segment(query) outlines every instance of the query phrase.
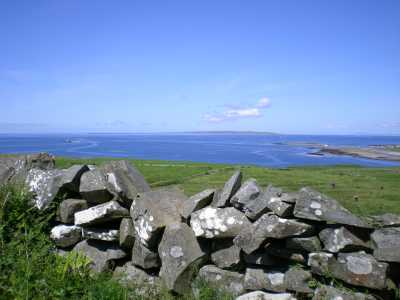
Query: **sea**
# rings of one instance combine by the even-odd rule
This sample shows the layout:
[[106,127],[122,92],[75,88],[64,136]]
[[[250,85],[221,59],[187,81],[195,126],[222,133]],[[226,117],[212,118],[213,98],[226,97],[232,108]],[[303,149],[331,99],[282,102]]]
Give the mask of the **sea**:
[[348,146],[363,147],[373,145],[400,144],[400,136],[344,136],[322,135],[282,135],[235,133],[222,134],[202,133],[180,134],[0,134],[0,154],[16,153],[21,154],[43,152],[48,152],[57,156],[64,156],[80,158],[92,158],[97,157],[184,161],[248,165],[254,165],[275,168],[284,168],[294,166],[355,165],[373,167],[400,166],[400,162],[395,162],[358,158],[349,156],[331,155],[316,155],[310,154],[319,150],[318,145],[324,145],[332,147],[341,147]]

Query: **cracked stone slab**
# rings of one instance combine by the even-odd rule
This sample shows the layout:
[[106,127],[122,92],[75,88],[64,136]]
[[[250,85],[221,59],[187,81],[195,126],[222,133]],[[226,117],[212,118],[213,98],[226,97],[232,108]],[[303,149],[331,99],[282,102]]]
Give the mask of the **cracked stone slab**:
[[312,232],[313,228],[311,225],[294,220],[281,218],[275,215],[269,214],[265,214],[250,226],[242,230],[234,239],[234,243],[239,246],[242,250],[248,254],[256,250],[269,238],[279,239],[306,234]]
[[324,245],[324,250],[334,253],[338,253],[340,251],[344,252],[361,250],[369,248],[367,243],[362,240],[355,235],[343,226],[339,228],[327,228],[323,230],[319,233],[319,236]]
[[134,246],[132,250],[132,263],[135,265],[140,267],[144,269],[149,269],[156,268],[160,267],[160,259],[158,253],[151,250],[142,245],[139,240],[135,240]]
[[388,264],[383,262],[379,262],[371,255],[367,254],[363,251],[352,253],[339,253],[336,262],[330,265],[330,272],[335,278],[340,279],[348,283],[353,285],[366,287],[374,289],[384,289],[386,286]]
[[184,223],[175,223],[167,226],[164,233],[161,241],[158,247],[158,251],[162,264],[159,275],[165,284],[166,288],[180,294],[183,294],[190,291],[190,284],[198,268],[204,259],[205,255],[201,249],[199,244],[193,231],[189,226]]
[[213,286],[220,288],[235,296],[245,293],[244,282],[244,275],[237,272],[229,271],[221,269],[213,265],[206,265],[199,270],[198,277],[202,280],[208,283]]
[[317,236],[314,236],[310,237],[295,237],[286,239],[286,248],[305,252],[316,252],[321,250],[321,243],[318,237]]
[[82,199],[66,199],[61,202],[58,209],[58,220],[63,223],[69,224],[73,224],[74,222],[74,215],[76,212],[84,210],[88,208],[87,201]]
[[220,193],[217,193],[214,198],[212,204],[212,206],[217,207],[225,207],[229,201],[232,196],[238,191],[241,185],[242,178],[242,174],[241,171],[236,171],[232,176],[225,184],[223,188]]
[[288,291],[294,291],[298,293],[304,293],[308,294],[313,293],[313,290],[309,287],[308,282],[312,279],[312,275],[311,272],[299,268],[293,267],[292,266],[285,274],[285,285]]
[[337,288],[330,286],[322,285],[317,288],[314,293],[312,300],[377,300],[374,296],[367,294],[360,293],[347,290],[341,290]]
[[186,219],[188,219],[192,213],[203,208],[207,206],[212,202],[214,195],[216,191],[215,189],[207,189],[203,191],[192,196],[186,201],[183,203],[182,212],[182,216]]
[[275,292],[286,292],[285,277],[285,273],[278,270],[267,270],[251,268],[247,268],[244,279],[244,285],[247,290],[255,291],[256,290],[265,290]]
[[257,184],[257,183],[256,179],[252,178],[243,183],[238,191],[231,197],[230,201],[231,205],[238,209],[242,209],[245,205],[255,199],[260,195],[261,191]]
[[118,202],[113,200],[105,203],[94,206],[82,211],[76,212],[74,216],[75,225],[88,226],[96,224],[100,224],[111,221],[121,219],[125,217],[129,216],[129,211],[121,206]]
[[[296,299],[292,294],[286,293],[269,293],[261,291],[256,291],[248,293],[247,293],[236,298],[235,300],[296,300]],[[336,299],[334,300],[338,300],[340,299]]]
[[82,238],[82,230],[79,226],[69,225],[59,225],[52,228],[52,229],[50,233],[50,237],[58,247],[62,247],[63,248],[72,246],[79,242]]
[[371,235],[371,239],[375,247],[374,251],[374,255],[378,260],[390,262],[400,262],[400,228],[396,228],[388,228],[376,229]]
[[111,242],[118,241],[119,239],[119,230],[112,229],[94,228],[83,228],[82,231],[84,240],[85,239],[89,239],[105,241]]
[[120,224],[119,233],[119,242],[120,246],[124,249],[132,249],[135,239],[135,232],[132,219],[130,217],[128,218],[123,218]]
[[250,227],[251,223],[243,213],[233,207],[219,208],[209,206],[195,212],[191,216],[190,224],[197,237],[214,238],[234,238],[244,227]]
[[107,242],[92,240],[84,240],[77,244],[72,250],[84,255],[89,258],[91,262],[90,266],[93,271],[98,272],[103,272],[112,269],[116,260],[124,258],[126,255],[126,253],[116,245],[111,243]]
[[330,223],[334,223],[355,226],[355,227],[370,228],[370,225],[352,214],[335,200],[310,188],[304,188],[300,190],[299,199],[297,199],[294,209],[294,215],[298,218],[316,221],[325,221]]
[[181,221],[181,215],[183,204],[188,199],[181,191],[174,189],[170,189],[168,190],[159,190],[140,193],[132,203],[130,210],[130,214],[132,218],[134,225],[136,237],[139,238],[142,244],[149,248],[153,248],[157,246],[165,227],[171,224]]

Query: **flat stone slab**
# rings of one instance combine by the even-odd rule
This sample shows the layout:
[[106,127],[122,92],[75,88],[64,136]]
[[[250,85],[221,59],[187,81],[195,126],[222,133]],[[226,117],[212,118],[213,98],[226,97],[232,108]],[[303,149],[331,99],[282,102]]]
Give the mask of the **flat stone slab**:
[[268,238],[279,239],[300,235],[312,232],[313,228],[311,225],[294,220],[281,218],[275,215],[269,214],[265,214],[254,223],[241,231],[234,240],[235,244],[248,254],[258,249]]
[[201,280],[203,280],[213,286],[224,290],[232,295],[236,296],[245,293],[244,282],[244,275],[236,272],[224,270],[217,267],[213,265],[207,265],[202,267],[199,271],[198,275]]
[[59,206],[58,213],[58,220],[63,223],[69,224],[73,224],[74,222],[74,215],[76,212],[84,210],[88,208],[87,201],[82,199],[66,199],[61,202]]
[[192,229],[184,223],[175,223],[167,226],[164,233],[161,241],[158,247],[158,251],[162,264],[159,275],[168,289],[180,294],[184,294],[190,290],[190,285],[197,269],[202,262],[206,254],[201,249]]
[[343,226],[339,228],[327,228],[323,230],[319,233],[319,236],[324,245],[324,250],[334,253],[338,253],[340,251],[344,252],[361,250],[369,248],[368,244],[359,238]]
[[84,255],[89,258],[91,262],[90,266],[93,271],[98,272],[103,272],[111,269],[114,265],[114,261],[125,257],[126,253],[116,245],[108,242],[98,241],[93,240],[89,241],[85,240],[77,244],[72,250]]
[[251,291],[260,290],[265,290],[275,292],[286,292],[286,286],[284,281],[285,277],[285,273],[278,270],[267,270],[251,268],[247,268],[245,274],[244,283],[246,290],[253,290]]
[[357,227],[369,228],[371,226],[352,214],[335,200],[310,188],[304,188],[300,190],[299,199],[297,199],[294,210],[294,215],[298,218],[319,221],[323,221],[340,224],[349,225]]
[[233,207],[223,208],[215,208],[209,206],[193,213],[191,216],[190,224],[197,237],[214,238],[232,238],[239,234],[242,229],[251,225],[251,223],[243,213]]
[[214,195],[216,191],[215,189],[207,189],[205,190],[192,196],[187,200],[183,203],[182,212],[182,216],[186,219],[188,219],[192,213],[207,206],[212,202]]
[[79,226],[69,225],[59,225],[57,226],[53,227],[50,233],[50,237],[55,243],[58,247],[62,247],[63,248],[72,246],[79,242],[82,238],[82,230]]
[[252,178],[243,183],[238,191],[231,197],[230,202],[231,205],[238,209],[242,209],[245,205],[253,200],[259,196],[261,192],[260,188],[258,187],[256,179]]
[[[248,293],[247,293],[236,298],[235,300],[296,300],[296,298],[292,295],[288,293],[269,293],[261,291],[256,291]],[[340,299],[336,299],[334,300],[338,300]]]
[[121,219],[125,217],[129,216],[129,211],[121,206],[118,202],[113,200],[105,203],[94,206],[82,211],[76,212],[74,217],[75,225],[89,226],[96,224],[100,224],[111,221]]
[[374,251],[374,255],[378,260],[390,262],[400,262],[400,228],[384,228],[375,230],[371,235],[371,239],[375,247]]
[[163,231],[165,227],[171,224],[176,223],[181,221],[181,215],[183,204],[188,199],[181,191],[174,189],[170,189],[168,190],[159,190],[140,193],[132,203],[130,210],[130,214],[132,218],[134,225],[136,237],[139,238],[142,244],[149,248],[156,248],[160,239]]
[[112,229],[92,228],[83,228],[82,230],[84,239],[91,239],[105,241],[111,242],[118,241],[119,239],[119,230]]
[[225,183],[224,187],[221,191],[221,192],[216,194],[215,196],[216,196],[213,200],[212,206],[217,207],[223,207],[227,206],[227,204],[232,196],[238,191],[241,185],[242,175],[241,171],[236,171],[229,180]]
[[346,290],[341,290],[337,288],[330,286],[322,285],[317,288],[314,293],[312,300],[367,300],[377,300],[374,296],[357,292],[350,291]]

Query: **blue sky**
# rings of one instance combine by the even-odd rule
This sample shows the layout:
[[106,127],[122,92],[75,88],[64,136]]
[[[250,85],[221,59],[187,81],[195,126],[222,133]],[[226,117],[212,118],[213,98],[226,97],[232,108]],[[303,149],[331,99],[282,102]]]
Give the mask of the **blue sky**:
[[316,134],[400,134],[400,0],[347,0],[205,1],[69,1],[14,0],[0,2],[0,132],[167,131],[218,130],[248,130]]

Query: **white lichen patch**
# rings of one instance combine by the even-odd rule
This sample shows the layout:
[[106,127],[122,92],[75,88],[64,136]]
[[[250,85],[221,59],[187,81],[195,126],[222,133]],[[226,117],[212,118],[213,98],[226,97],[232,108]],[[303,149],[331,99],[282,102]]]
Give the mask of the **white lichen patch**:
[[272,285],[275,286],[282,285],[284,282],[284,278],[285,274],[283,273],[277,272],[275,273],[269,273],[268,272],[267,277]]
[[105,241],[115,241],[119,239],[119,230],[108,230],[90,229],[84,229],[83,232],[83,237],[86,239],[93,239]]
[[151,234],[153,231],[153,227],[152,227],[150,222],[148,220],[147,221],[145,216],[141,216],[135,224],[135,230],[142,243],[145,245],[147,245],[147,243],[150,239],[151,238]]
[[321,204],[315,201],[312,201],[312,203],[310,205],[311,208],[316,209],[320,209],[321,208]]
[[235,222],[235,218],[231,217],[229,217],[226,222],[228,225],[233,225]]
[[183,256],[184,256],[184,255],[182,247],[177,246],[173,246],[172,248],[171,246],[170,252],[170,256],[171,256],[175,258],[179,258]]
[[364,275],[369,274],[372,272],[373,268],[371,261],[367,258],[361,258],[356,256],[352,256],[350,255],[346,257],[346,265],[349,271],[355,274],[360,275]]
[[316,214],[314,215],[321,216],[322,215],[322,211],[320,209],[316,209],[314,213]]
[[60,239],[71,234],[71,233],[76,232],[81,230],[81,228],[77,226],[72,225],[60,225],[56,226],[52,229],[50,234],[50,238],[54,240]]

